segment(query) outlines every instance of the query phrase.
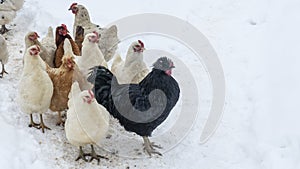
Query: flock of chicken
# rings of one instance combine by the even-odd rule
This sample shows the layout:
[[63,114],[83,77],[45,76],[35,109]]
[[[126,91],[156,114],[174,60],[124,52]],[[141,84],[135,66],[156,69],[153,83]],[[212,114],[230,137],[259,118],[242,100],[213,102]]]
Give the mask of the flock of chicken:
[[[33,127],[43,130],[48,129],[43,120],[43,114],[49,109],[54,112],[58,112],[57,125],[64,125],[67,139],[72,144],[80,148],[78,159],[88,161],[86,157],[90,157],[89,161],[95,159],[99,162],[101,156],[96,154],[93,146],[101,141],[108,133],[110,115],[118,119],[120,124],[128,131],[133,132],[143,137],[145,150],[149,154],[161,154],[154,148],[162,148],[153,143],[147,138],[151,136],[153,130],[165,120],[179,99],[180,90],[177,82],[171,75],[174,65],[172,61],[166,57],[159,58],[153,65],[152,71],[149,70],[143,60],[144,43],[140,40],[131,43],[124,62],[120,55],[115,53],[119,43],[116,25],[107,28],[103,28],[91,22],[87,8],[74,2],[69,8],[75,16],[73,31],[74,41],[69,32],[66,25],[62,24],[55,29],[55,37],[50,26],[47,35],[40,41],[38,40],[39,36],[37,32],[29,32],[25,37],[26,50],[23,60],[23,70],[19,85],[18,103],[22,112],[27,113],[30,117],[29,127]],[[3,65],[7,63],[8,53],[5,39],[0,35],[0,59],[2,63],[1,78],[6,72]],[[5,13],[1,6],[7,2],[24,1],[22,0],[2,0],[0,7],[0,15]],[[91,144],[92,153],[84,153],[81,147]],[[33,118],[34,112],[40,115],[39,123],[35,122]],[[107,63],[114,57],[110,71]],[[1,34],[7,31],[6,27],[2,26]],[[61,115],[66,110],[66,121]],[[0,22],[4,26],[8,22]]]

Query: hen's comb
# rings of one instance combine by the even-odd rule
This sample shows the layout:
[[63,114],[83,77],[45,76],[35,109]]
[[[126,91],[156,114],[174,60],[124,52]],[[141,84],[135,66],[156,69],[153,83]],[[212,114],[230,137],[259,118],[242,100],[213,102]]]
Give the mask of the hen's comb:
[[92,32],[95,34],[96,34],[97,38],[98,40],[99,38],[99,33],[95,31]]
[[67,30],[67,26],[65,24],[61,24],[61,28],[62,27],[66,30]]
[[40,48],[39,45],[36,45],[38,51],[40,52]]
[[138,43],[142,46],[140,47],[144,48],[144,43],[140,40],[138,40]]
[[70,10],[76,5],[78,5],[78,3],[72,3],[72,4],[69,9]]
[[92,91],[90,90],[88,90],[89,95],[90,93],[91,98],[94,98],[94,95]]
[[34,33],[37,38],[39,38],[39,36],[37,32],[34,32]]

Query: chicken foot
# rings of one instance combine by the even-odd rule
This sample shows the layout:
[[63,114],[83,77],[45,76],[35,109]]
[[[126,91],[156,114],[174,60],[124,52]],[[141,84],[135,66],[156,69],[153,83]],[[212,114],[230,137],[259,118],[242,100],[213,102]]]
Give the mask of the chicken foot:
[[38,128],[41,128],[43,133],[44,133],[44,129],[52,130],[44,124],[42,114],[40,114],[40,127]]
[[0,74],[1,75],[0,78],[2,78],[4,74],[4,73],[8,74],[8,71],[7,73],[4,67],[4,64],[2,62],[2,72]]
[[150,142],[149,138],[147,136],[143,136],[144,144],[144,149],[151,158],[152,154],[157,154],[161,156],[163,155],[159,152],[155,150],[155,148],[162,149],[162,147],[153,143],[154,142]]
[[38,129],[42,129],[43,134],[44,133],[44,129],[45,129],[52,130],[44,124],[42,114],[40,114],[40,123],[35,123],[33,120],[32,114],[30,114],[30,122],[29,127],[33,127]]
[[85,154],[82,149],[82,146],[79,146],[79,154],[77,158],[74,160],[77,161],[80,159],[84,160],[85,162],[89,161],[86,159],[86,156],[89,154]]
[[87,154],[87,156],[91,156],[91,159],[90,157],[89,162],[93,161],[94,159],[98,161],[98,166],[100,162],[100,158],[102,158],[108,160],[108,158],[97,154],[96,153],[94,149],[94,147],[95,146],[91,145],[91,150],[92,148],[91,153]]
[[0,34],[3,34],[9,31],[10,30],[6,28],[5,25],[2,25],[2,26],[0,30]]
[[33,121],[33,117],[31,113],[30,115],[30,125],[29,123],[28,127],[34,127],[38,129],[39,129],[40,124],[36,123]]

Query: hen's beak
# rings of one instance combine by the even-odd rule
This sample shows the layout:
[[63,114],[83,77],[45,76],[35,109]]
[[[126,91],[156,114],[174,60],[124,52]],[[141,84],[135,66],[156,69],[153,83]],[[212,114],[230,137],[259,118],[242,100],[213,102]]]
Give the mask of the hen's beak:
[[68,10],[72,10],[71,6]]

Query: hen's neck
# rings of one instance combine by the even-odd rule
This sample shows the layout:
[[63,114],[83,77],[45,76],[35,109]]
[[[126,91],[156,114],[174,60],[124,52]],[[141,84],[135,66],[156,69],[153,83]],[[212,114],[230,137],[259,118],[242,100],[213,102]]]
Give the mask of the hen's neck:
[[56,44],[57,48],[61,43],[63,43],[66,38],[71,39],[72,39],[70,35],[68,34],[65,36],[59,35],[59,33],[56,33]]
[[24,61],[24,71],[22,72],[26,73],[30,73],[36,71],[42,70],[46,70],[46,65],[44,61],[43,61],[39,55],[37,56],[32,56],[27,53],[25,56]]
[[139,62],[143,62],[143,52],[138,52],[128,51],[127,56],[126,54],[125,65],[126,67],[131,65],[131,64]]
[[91,23],[90,17],[88,12],[86,8],[80,5],[78,6],[79,10],[78,12],[75,16],[75,23],[80,26],[83,26]]
[[38,40],[32,41],[27,38],[26,37],[25,42],[26,49],[30,47],[30,46],[37,45],[41,46],[41,44]]

